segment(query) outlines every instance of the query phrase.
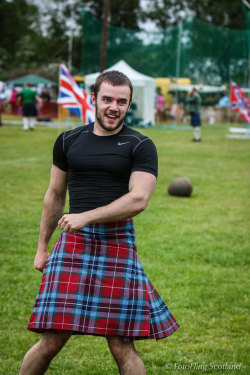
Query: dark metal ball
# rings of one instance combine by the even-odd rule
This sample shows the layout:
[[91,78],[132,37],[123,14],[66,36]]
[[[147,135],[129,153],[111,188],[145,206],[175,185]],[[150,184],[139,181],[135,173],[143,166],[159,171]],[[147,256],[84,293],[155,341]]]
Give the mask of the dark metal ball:
[[186,197],[190,197],[193,189],[193,187],[191,182],[188,178],[182,177],[174,179],[169,185],[168,188],[168,194],[173,196]]

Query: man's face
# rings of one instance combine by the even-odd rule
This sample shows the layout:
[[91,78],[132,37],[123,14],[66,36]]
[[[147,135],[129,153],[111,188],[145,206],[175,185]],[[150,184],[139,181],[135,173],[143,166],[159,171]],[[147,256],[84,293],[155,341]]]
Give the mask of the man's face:
[[101,85],[96,98],[92,92],[91,96],[92,100],[95,105],[96,109],[96,120],[97,126],[100,126],[105,132],[114,133],[118,132],[123,123],[125,116],[130,104],[130,90],[129,86],[113,86],[109,83],[104,81]]

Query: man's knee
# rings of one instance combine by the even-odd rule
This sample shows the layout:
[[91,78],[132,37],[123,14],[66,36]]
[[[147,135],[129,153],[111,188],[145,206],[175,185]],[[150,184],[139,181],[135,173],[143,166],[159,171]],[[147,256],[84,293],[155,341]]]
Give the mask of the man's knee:
[[133,342],[124,342],[123,339],[118,336],[107,336],[106,338],[108,342],[109,347],[116,360],[121,361],[124,357],[128,358],[130,354],[131,354],[136,351],[135,350]]
[[118,336],[107,336],[106,338],[108,342],[109,347],[116,361],[120,371],[120,374],[141,375],[145,375],[146,373],[145,367],[143,362],[141,358],[135,349],[133,342],[124,342],[123,339]]
[[40,343],[40,347],[42,352],[44,356],[53,358],[62,348],[70,337],[72,333],[68,332],[57,332],[59,333],[52,332],[44,332],[41,339]]

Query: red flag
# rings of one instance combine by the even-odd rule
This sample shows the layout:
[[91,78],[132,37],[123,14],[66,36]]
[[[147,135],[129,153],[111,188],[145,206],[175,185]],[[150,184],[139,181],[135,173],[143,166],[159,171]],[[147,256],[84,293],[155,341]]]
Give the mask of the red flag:
[[244,120],[245,122],[250,123],[250,99],[243,93],[239,87],[235,82],[231,82],[230,97],[230,104],[232,109],[239,112],[241,116]]

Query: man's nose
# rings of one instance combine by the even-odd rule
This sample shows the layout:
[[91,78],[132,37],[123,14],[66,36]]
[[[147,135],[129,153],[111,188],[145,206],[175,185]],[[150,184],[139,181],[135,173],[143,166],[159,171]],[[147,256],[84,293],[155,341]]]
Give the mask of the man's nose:
[[110,110],[117,111],[118,109],[118,103],[116,101],[112,101],[110,104]]

